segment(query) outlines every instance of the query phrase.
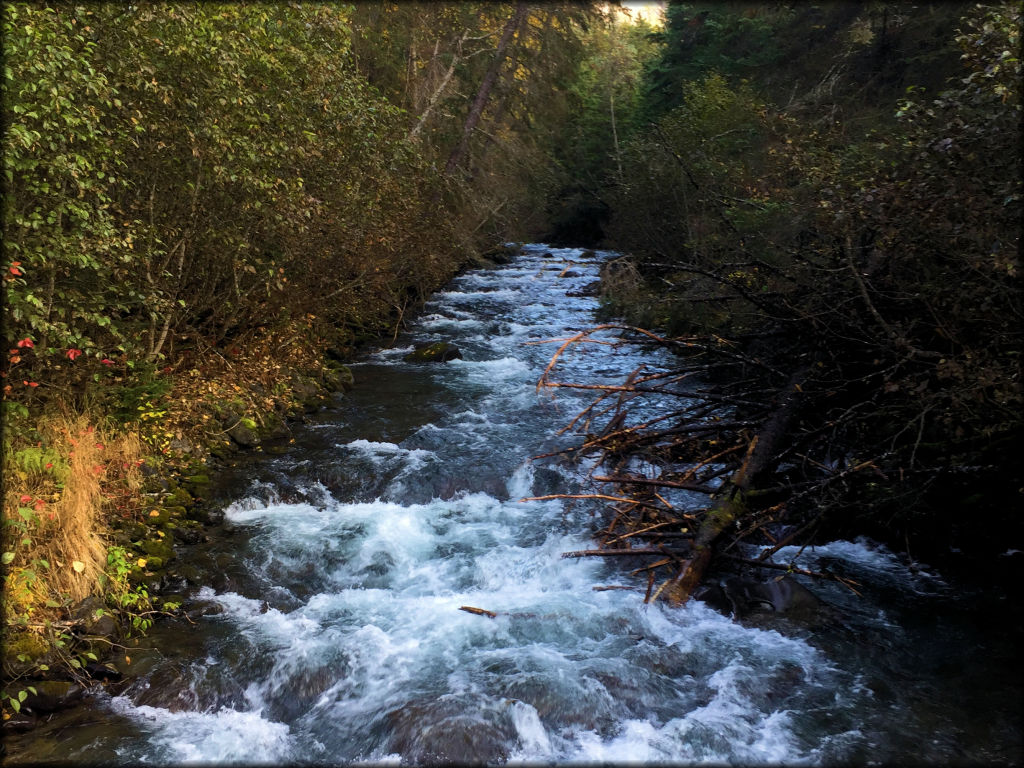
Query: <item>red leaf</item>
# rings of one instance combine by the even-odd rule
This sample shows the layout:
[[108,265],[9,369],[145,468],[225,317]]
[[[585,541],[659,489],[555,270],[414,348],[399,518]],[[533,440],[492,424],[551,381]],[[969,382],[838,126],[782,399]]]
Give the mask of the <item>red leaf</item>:
[[75,359],[83,354],[81,350],[77,349],[69,349],[66,354],[70,360],[74,361]]
[[100,361],[100,362],[105,365],[109,366],[115,364],[112,360],[105,358]]
[[20,498],[20,503],[25,504],[32,500],[32,497],[28,495],[22,495]]
[[30,387],[35,388],[39,386],[39,383],[34,381],[30,382],[25,380],[24,384]]
[[17,347],[22,348],[30,348],[34,347],[34,343],[31,339],[27,338],[22,339],[17,342]]

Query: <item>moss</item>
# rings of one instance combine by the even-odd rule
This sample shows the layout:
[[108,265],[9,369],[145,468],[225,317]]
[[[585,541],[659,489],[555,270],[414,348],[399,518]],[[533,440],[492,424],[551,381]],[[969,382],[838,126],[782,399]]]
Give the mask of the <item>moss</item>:
[[404,357],[404,361],[409,362],[445,362],[449,360],[463,357],[457,347],[447,342],[437,342],[435,343],[418,347]]
[[164,507],[184,507],[191,506],[194,502],[192,495],[184,488],[178,487],[167,496],[163,501]]
[[18,656],[23,656],[30,661],[43,657],[49,652],[49,646],[45,640],[37,634],[29,632],[23,632],[5,636],[4,647],[4,654],[5,664],[13,660],[18,660]]
[[[165,539],[162,538],[158,539],[148,539],[143,541],[141,545],[142,549],[147,555],[147,565],[150,569],[162,567],[163,563],[174,559],[176,555],[170,542]],[[155,565],[154,559],[160,559],[161,562],[159,566]]]
[[337,383],[337,387],[346,392],[350,391],[354,386],[354,377],[349,367],[336,360],[328,359],[324,363],[325,373],[325,381],[329,371],[332,375],[331,379]]
[[211,456],[220,459],[225,459],[238,450],[232,441],[225,439],[212,441],[207,447],[207,450]]
[[169,522],[172,516],[171,509],[184,509],[180,507],[173,507],[169,508],[165,507],[152,510],[148,515],[146,519],[148,524],[151,526],[161,526]]

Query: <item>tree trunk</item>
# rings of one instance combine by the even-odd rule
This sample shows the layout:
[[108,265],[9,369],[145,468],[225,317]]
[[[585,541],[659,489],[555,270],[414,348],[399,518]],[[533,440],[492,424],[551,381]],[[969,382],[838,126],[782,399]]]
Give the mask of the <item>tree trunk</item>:
[[802,383],[809,372],[805,369],[793,375],[782,394],[779,406],[751,443],[744,461],[723,489],[715,504],[708,511],[696,534],[692,549],[692,557],[685,564],[680,574],[668,587],[667,596],[672,604],[683,605],[701,581],[713,555],[714,546],[723,533],[746,513],[746,497],[758,475],[771,467],[777,452],[776,448],[788,431],[790,421],[796,409]]
[[[462,46],[468,35],[468,30],[463,33],[457,44],[456,49],[452,55],[452,60],[441,81],[430,97],[426,106],[416,124],[409,133],[409,138],[413,139],[420,133],[451,79],[462,56]],[[438,53],[435,48],[435,58]]]
[[528,10],[526,3],[518,2],[512,15],[506,23],[491,63],[481,83],[466,120],[460,140],[450,155],[445,168],[445,174],[450,175],[462,163],[468,150],[469,140],[480,119],[507,53],[508,47],[515,32]]

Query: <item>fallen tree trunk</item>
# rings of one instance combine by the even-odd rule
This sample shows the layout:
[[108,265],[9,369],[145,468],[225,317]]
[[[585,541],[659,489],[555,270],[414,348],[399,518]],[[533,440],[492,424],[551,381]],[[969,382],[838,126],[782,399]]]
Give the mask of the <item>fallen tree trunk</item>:
[[715,545],[729,527],[742,519],[747,511],[746,497],[758,476],[773,465],[778,447],[787,433],[801,393],[801,386],[809,370],[803,369],[792,376],[781,394],[779,404],[758,435],[751,441],[745,458],[740,467],[723,487],[711,508],[706,512],[694,538],[691,557],[683,565],[678,576],[667,585],[664,593],[673,605],[684,605],[701,581],[713,558]]

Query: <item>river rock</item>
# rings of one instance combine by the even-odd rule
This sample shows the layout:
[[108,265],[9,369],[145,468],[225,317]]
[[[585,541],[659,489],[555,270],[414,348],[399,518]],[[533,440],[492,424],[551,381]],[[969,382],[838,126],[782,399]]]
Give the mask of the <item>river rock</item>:
[[454,345],[447,342],[436,342],[432,344],[419,345],[411,352],[403,358],[405,362],[446,362],[453,359],[462,359],[462,352]]
[[517,733],[508,712],[498,712],[495,707],[479,708],[458,699],[411,703],[389,713],[387,720],[391,732],[388,751],[400,753],[403,764],[429,764],[482,765],[503,762],[508,758],[508,745],[515,742]]
[[239,446],[243,448],[252,448],[259,444],[259,438],[254,428],[250,427],[244,419],[239,421],[227,430],[227,435]]
[[697,598],[719,611],[732,614],[737,620],[760,614],[782,614],[788,618],[803,621],[815,619],[824,604],[811,591],[789,576],[762,582],[743,577],[732,576],[719,583],[705,586],[695,594]]
[[502,265],[511,263],[520,252],[520,246],[516,244],[502,244],[480,254],[485,258],[496,264]]
[[22,703],[22,707],[36,713],[43,713],[54,712],[72,706],[82,698],[83,688],[75,682],[55,680],[46,680],[33,683],[36,693],[28,692],[28,696]]
[[18,733],[22,733],[30,731],[36,727],[38,720],[33,714],[22,711],[10,714],[9,718],[3,721],[2,726],[3,732]]
[[117,622],[107,609],[103,600],[96,596],[88,596],[81,601],[72,609],[71,614],[72,619],[81,622],[83,634],[104,637],[112,637],[117,635],[118,629]]
[[330,359],[325,362],[325,370],[330,371],[337,381],[341,391],[348,392],[352,390],[355,383],[353,374],[350,368],[337,360]]

